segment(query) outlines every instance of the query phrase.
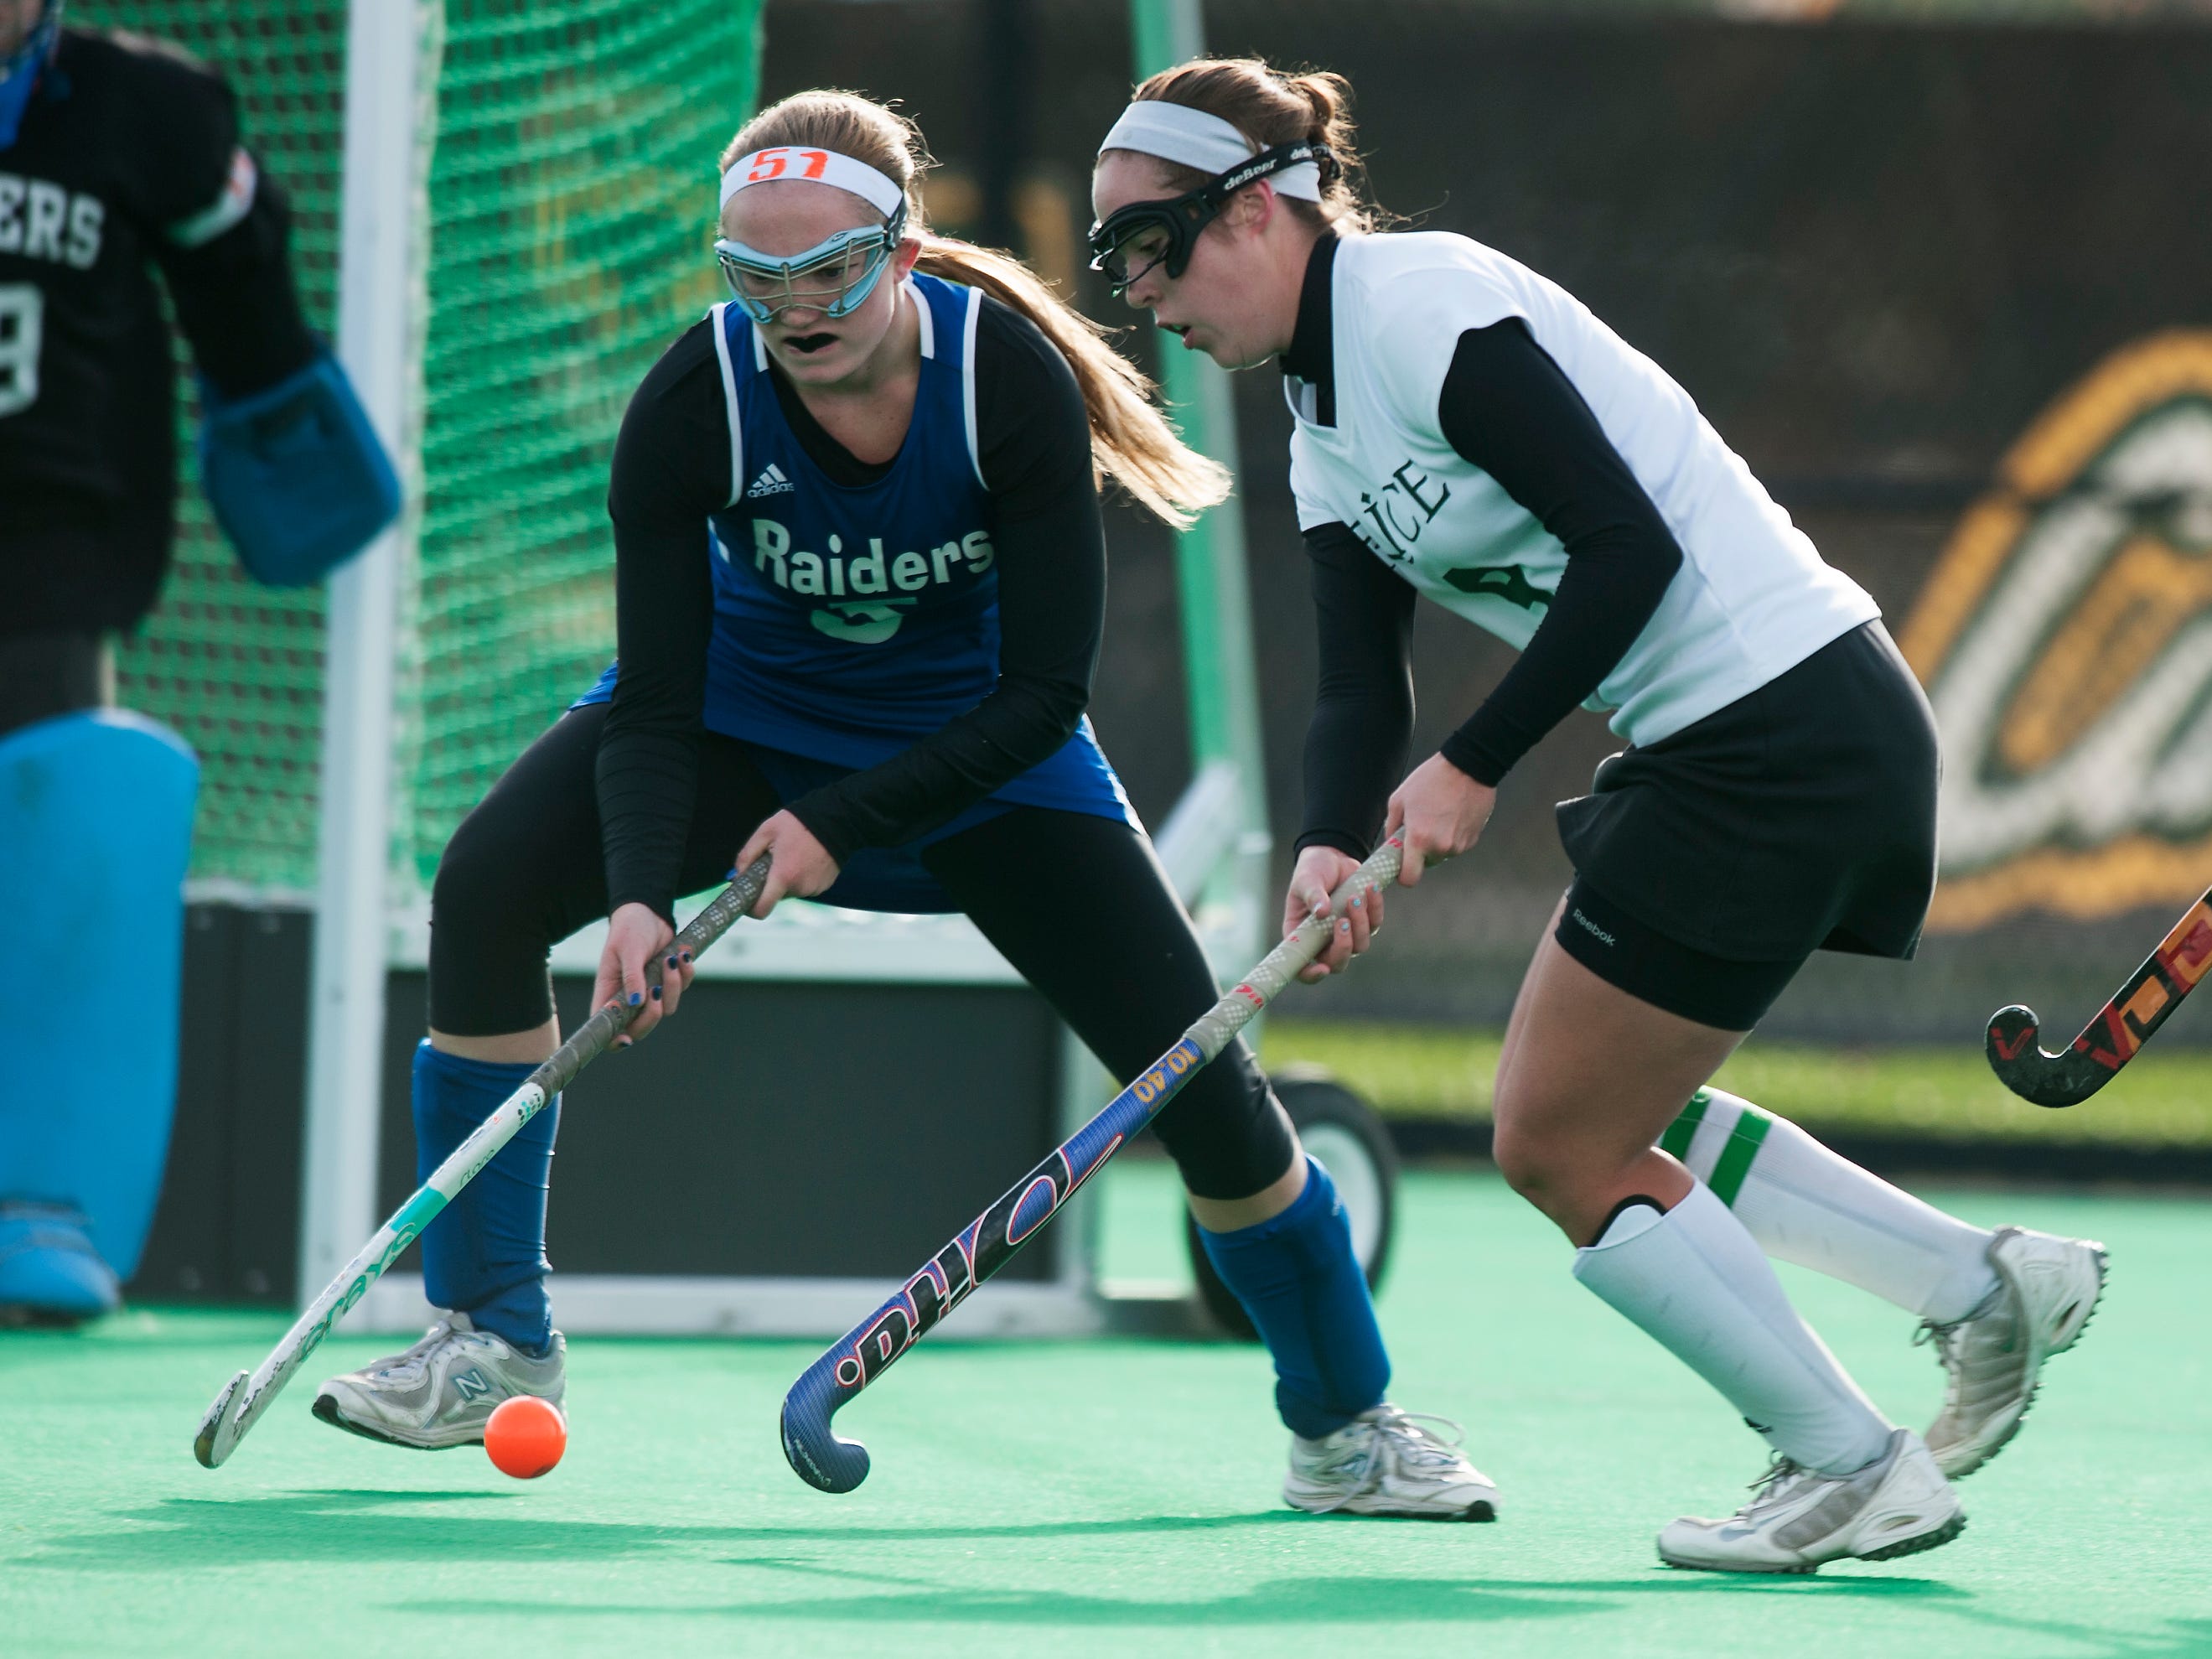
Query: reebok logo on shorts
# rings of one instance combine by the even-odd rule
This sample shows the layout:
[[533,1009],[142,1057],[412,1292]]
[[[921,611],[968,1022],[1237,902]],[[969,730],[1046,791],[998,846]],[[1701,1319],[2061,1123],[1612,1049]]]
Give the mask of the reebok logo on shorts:
[[1580,927],[1604,945],[1610,947],[1616,945],[1616,940],[1613,935],[1600,927],[1582,913],[1578,907],[1570,912],[1572,920]]

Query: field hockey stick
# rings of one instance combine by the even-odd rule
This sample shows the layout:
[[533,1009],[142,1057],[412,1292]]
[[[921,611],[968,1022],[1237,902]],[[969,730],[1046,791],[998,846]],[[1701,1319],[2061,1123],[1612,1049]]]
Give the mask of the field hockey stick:
[[2033,1011],[2023,1006],[2007,1006],[1990,1018],[1984,1049],[1995,1073],[2013,1092],[2041,1107],[2063,1108],[2076,1105],[2095,1093],[2130,1060],[2212,967],[2212,890],[2208,890],[2178,922],[2166,937],[2063,1054],[2043,1051],[2039,1045],[2039,1023]]
[[[641,1007],[618,1000],[605,1005],[447,1157],[308,1307],[252,1374],[241,1370],[220,1392],[201,1421],[193,1443],[194,1455],[208,1469],[220,1467],[321,1341],[433,1219],[544,1107],[627,1030]],[[678,934],[668,951],[690,951],[695,958],[749,910],[766,882],[772,859],[763,853]],[[647,967],[648,985],[660,983],[663,963],[657,958]]]
[[829,1493],[853,1492],[866,1479],[871,1462],[864,1445],[834,1434],[834,1416],[1001,1267],[1114,1153],[1142,1129],[1321,951],[1348,903],[1395,881],[1401,867],[1403,844],[1394,836],[1332,894],[1328,915],[1312,915],[1186,1031],[1182,1039],[1086,1124],[959,1233],[883,1305],[819,1358],[787,1392],[780,1420],[786,1459],[803,1480]]

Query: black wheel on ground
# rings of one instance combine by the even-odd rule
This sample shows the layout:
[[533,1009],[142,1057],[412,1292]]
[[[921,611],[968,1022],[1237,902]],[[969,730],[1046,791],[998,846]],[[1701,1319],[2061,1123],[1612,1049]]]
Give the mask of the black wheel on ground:
[[[1308,1152],[1329,1174],[1346,1212],[1355,1249],[1370,1289],[1379,1289],[1395,1237],[1395,1200],[1399,1166],[1395,1146],[1381,1118],[1364,1100],[1320,1067],[1295,1066],[1271,1074],[1271,1081]],[[1200,1296],[1216,1323],[1239,1340],[1258,1340],[1258,1334],[1240,1304],[1217,1274],[1205,1252],[1197,1224],[1186,1215],[1187,1244]]]

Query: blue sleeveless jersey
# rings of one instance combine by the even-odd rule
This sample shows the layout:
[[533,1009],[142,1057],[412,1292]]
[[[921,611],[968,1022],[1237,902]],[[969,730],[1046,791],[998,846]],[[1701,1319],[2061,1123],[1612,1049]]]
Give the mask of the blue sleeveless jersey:
[[[708,728],[788,757],[763,757],[771,781],[787,800],[840,774],[878,764],[978,704],[997,682],[999,647],[994,506],[979,471],[973,363],[981,291],[916,273],[903,287],[921,320],[921,372],[913,417],[902,450],[882,478],[858,489],[836,483],[806,456],[778,404],[765,348],[749,319],[726,301],[710,313],[731,429],[732,500],[704,526],[715,603],[702,718]],[[1019,804],[1137,821],[1086,718],[1064,748],[926,839],[935,840]],[[871,908],[863,881],[842,879],[826,898],[869,908],[925,908],[911,883]],[[618,668],[611,665],[580,703],[608,702]],[[860,854],[846,872],[857,879],[866,865],[920,866],[910,858],[886,861]]]

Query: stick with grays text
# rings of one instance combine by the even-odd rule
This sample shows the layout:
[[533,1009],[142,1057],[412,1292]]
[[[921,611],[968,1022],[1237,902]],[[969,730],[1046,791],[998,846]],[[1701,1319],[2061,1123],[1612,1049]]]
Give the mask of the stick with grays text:
[[871,1462],[864,1446],[834,1434],[833,1417],[979,1286],[994,1274],[1119,1148],[1146,1126],[1191,1078],[1226,1048],[1241,1030],[1319,953],[1347,904],[1394,882],[1401,865],[1403,845],[1393,837],[1332,894],[1328,915],[1311,915],[1185,1032],[1182,1039],[1082,1128],[958,1234],[890,1298],[815,1362],[788,1391],[781,1411],[781,1431],[786,1457],[799,1477],[825,1492],[853,1492],[866,1479]]
[[[446,1159],[307,1309],[254,1372],[240,1371],[221,1392],[203,1418],[193,1443],[194,1456],[206,1468],[219,1468],[331,1330],[426,1227],[524,1126],[626,1030],[639,1010],[617,1000],[604,1006]],[[668,951],[689,951],[695,958],[750,909],[767,880],[771,858],[763,854],[679,932]],[[663,969],[658,958],[647,969],[649,984],[659,984]]]

